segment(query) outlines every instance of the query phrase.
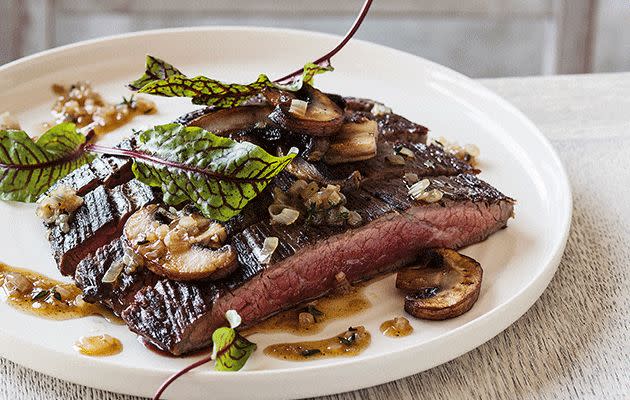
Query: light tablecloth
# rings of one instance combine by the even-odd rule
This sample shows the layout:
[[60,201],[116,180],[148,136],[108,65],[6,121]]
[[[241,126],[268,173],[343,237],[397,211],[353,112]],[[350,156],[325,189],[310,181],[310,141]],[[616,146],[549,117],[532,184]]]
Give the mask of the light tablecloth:
[[[364,390],[326,397],[327,400],[376,399],[426,399],[430,400],[475,399],[630,399],[630,73],[619,74],[498,79],[481,82],[510,101],[531,118],[554,145],[566,166],[574,193],[574,216],[567,248],[558,272],[544,294],[524,316],[505,331],[482,346],[448,363],[408,378]],[[134,398],[67,383],[21,367],[0,358],[0,400],[85,400],[130,400]]]

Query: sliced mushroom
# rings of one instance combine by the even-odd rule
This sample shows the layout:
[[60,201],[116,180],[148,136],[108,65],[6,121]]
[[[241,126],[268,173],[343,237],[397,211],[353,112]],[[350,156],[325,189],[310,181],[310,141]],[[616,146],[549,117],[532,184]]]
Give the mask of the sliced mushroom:
[[478,299],[481,285],[483,271],[479,263],[471,258],[449,249],[436,249],[424,252],[420,264],[400,271],[397,276],[396,287],[406,292],[405,303],[405,311],[414,316],[422,319],[439,320],[457,317],[468,311]]
[[[325,94],[309,85],[305,84],[301,90],[296,93],[282,92],[275,90],[268,90],[265,95],[270,102],[277,107],[271,113],[268,118],[278,125],[290,131],[316,136],[330,136],[339,130],[343,122],[344,117],[342,109],[332,100]],[[307,102],[305,112],[296,112],[296,110],[303,110],[303,107],[292,107],[291,102],[296,101]]]
[[230,274],[237,266],[236,251],[229,245],[222,245],[226,238],[225,228],[219,224],[195,213],[185,214],[171,212],[157,205],[150,205],[142,208],[133,214],[126,223],[124,229],[124,236],[127,243],[135,253],[140,255],[144,260],[144,265],[154,273],[175,280],[184,281],[220,279]]
[[218,135],[224,135],[235,132],[247,130],[257,127],[263,127],[270,123],[268,116],[274,109],[268,105],[248,105],[225,109],[212,110],[191,120],[187,125],[199,127]]
[[336,177],[331,177],[324,175],[318,166],[305,160],[301,157],[297,157],[286,167],[286,171],[298,179],[304,180],[308,182],[316,182],[322,185],[327,185],[331,184],[340,186],[344,190],[356,190],[359,186],[362,178],[359,171],[353,171],[346,177],[339,179]]
[[378,126],[376,121],[364,117],[345,122],[341,127],[338,133],[330,139],[330,144],[328,150],[324,156],[324,162],[331,165],[359,161],[369,159],[377,155],[377,148]]

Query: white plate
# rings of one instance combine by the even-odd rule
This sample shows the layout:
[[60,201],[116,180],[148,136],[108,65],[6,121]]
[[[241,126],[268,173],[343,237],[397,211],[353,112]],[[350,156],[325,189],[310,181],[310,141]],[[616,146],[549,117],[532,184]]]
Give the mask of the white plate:
[[[571,217],[571,195],[564,169],[551,146],[534,125],[515,108],[480,85],[451,70],[409,54],[365,42],[353,41],[333,61],[336,71],[317,77],[317,86],[333,92],[378,99],[410,119],[429,126],[434,135],[480,146],[482,178],[518,200],[515,221],[485,242],[468,248],[464,252],[480,261],[485,271],[481,296],[471,311],[456,319],[440,322],[412,320],[413,335],[396,340],[381,336],[377,328],[382,321],[403,313],[401,297],[394,288],[392,276],[370,287],[368,293],[374,306],[362,314],[334,323],[318,336],[330,336],[350,325],[364,324],[373,335],[373,344],[359,357],[296,363],[273,360],[259,350],[240,373],[217,373],[204,366],[182,378],[166,393],[174,398],[215,398],[224,400],[241,398],[274,399],[305,397],[352,390],[390,381],[434,367],[475,348],[505,329],[525,312],[542,293],[555,272],[565,245]],[[129,93],[123,85],[142,74],[145,53],[168,59],[189,75],[204,74],[227,81],[251,82],[261,71],[278,77],[321,55],[336,44],[338,38],[322,34],[287,30],[231,27],[182,29],[145,32],[80,43],[48,51],[0,67],[0,111],[13,111],[30,133],[37,134],[37,124],[50,118],[47,112],[54,98],[49,89],[53,82],[70,83],[80,79],[90,80],[112,102]],[[58,323],[24,315],[0,303],[0,355],[41,372],[73,382],[117,392],[150,396],[165,377],[192,361],[158,356],[143,348],[124,326],[113,326],[96,317]],[[33,206],[0,202],[0,259],[8,264],[30,268],[54,277],[58,277],[42,228],[34,216]],[[90,358],[75,354],[71,345],[78,336],[105,332],[122,339],[126,350],[111,358]],[[139,118],[105,141],[113,143],[132,128],[167,122],[193,108],[187,99],[152,98],[158,102],[159,115]],[[297,339],[286,334],[254,336],[261,349],[273,342]]]

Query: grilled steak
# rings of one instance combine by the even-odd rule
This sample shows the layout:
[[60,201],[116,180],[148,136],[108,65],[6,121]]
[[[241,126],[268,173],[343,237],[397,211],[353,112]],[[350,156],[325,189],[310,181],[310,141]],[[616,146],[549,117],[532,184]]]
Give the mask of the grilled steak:
[[[115,156],[105,155],[104,156],[95,158],[93,162],[84,165],[58,181],[47,191],[53,192],[58,186],[67,186],[75,190],[80,197],[100,185],[112,188],[130,180],[132,177],[131,167],[132,161],[128,158]],[[131,138],[123,141],[115,147],[125,149],[131,149],[135,142]]]
[[155,284],[158,280],[158,276],[145,269],[130,274],[122,271],[115,283],[103,283],[102,280],[107,270],[115,263],[122,261],[125,250],[121,239],[117,238],[110,243],[100,248],[79,263],[75,273],[75,281],[77,285],[83,292],[84,300],[93,303],[98,302],[105,305],[118,315],[131,303],[137,291],[144,287]]
[[[329,166],[319,161],[308,162],[302,159],[277,177],[274,184],[285,191],[298,177],[323,182],[339,182],[351,176],[360,176],[360,184],[348,186],[344,192],[348,209],[357,211],[362,216],[362,226],[352,229],[342,226],[315,226],[301,222],[286,226],[271,225],[265,209],[272,201],[270,190],[264,192],[240,214],[227,223],[229,242],[238,252],[239,268],[224,280],[209,282],[179,282],[160,277],[145,269],[129,274],[123,271],[115,284],[103,283],[102,278],[106,271],[123,257],[124,247],[120,229],[129,214],[144,204],[154,201],[152,190],[134,180],[112,189],[98,186],[84,196],[85,204],[77,211],[69,234],[51,231],[51,242],[62,273],[72,274],[76,265],[75,279],[88,301],[101,302],[122,317],[130,329],[165,351],[179,355],[210,345],[212,330],[224,324],[224,313],[231,308],[239,312],[245,328],[278,312],[326,294],[337,286],[335,276],[342,271],[351,282],[361,281],[411,263],[420,249],[435,247],[459,248],[482,240],[506,225],[513,212],[513,200],[476,177],[477,169],[447,153],[439,146],[424,145],[427,129],[394,114],[373,112],[377,103],[367,100],[346,98],[337,100],[346,102],[346,109],[378,121],[380,136],[377,156],[365,161]],[[428,190],[439,189],[444,197],[437,203],[431,204],[410,200],[403,177],[408,172],[431,180]],[[284,131],[257,129],[239,134],[239,138],[263,144],[269,149],[294,139]],[[256,257],[266,237],[279,237],[279,245],[268,264],[262,264]],[[405,165],[392,165],[385,160],[385,155],[392,154],[403,146],[416,155],[406,160]],[[97,183],[107,185],[100,177]],[[117,197],[114,192],[127,194]]]
[[[282,310],[290,308],[307,300],[322,296],[335,287],[337,274],[343,271],[351,282],[361,281],[412,262],[420,249],[434,247],[462,247],[482,240],[492,233],[504,227],[513,210],[512,201],[473,175],[464,174],[451,177],[439,177],[432,179],[432,186],[445,191],[443,204],[417,205],[408,200],[406,188],[400,184],[384,182],[374,183],[348,198],[348,206],[360,210],[368,222],[360,228],[344,231],[335,227],[273,226],[265,218],[234,235],[230,243],[238,250],[240,267],[229,279],[216,283],[194,284],[162,280],[139,291],[134,300],[121,314],[131,330],[143,336],[160,348],[175,354],[182,354],[210,344],[210,332],[224,323],[224,313],[231,308],[237,310],[243,319],[243,326],[251,325]],[[279,237],[280,243],[269,265],[261,265],[255,255],[268,236]]]
[[99,186],[83,196],[84,204],[78,208],[69,224],[70,228],[68,232],[64,232],[59,225],[49,225],[48,232],[54,258],[62,275],[73,275],[77,264],[89,254],[118,236],[128,216],[139,208],[156,200],[153,190],[139,181],[132,180],[112,189]]

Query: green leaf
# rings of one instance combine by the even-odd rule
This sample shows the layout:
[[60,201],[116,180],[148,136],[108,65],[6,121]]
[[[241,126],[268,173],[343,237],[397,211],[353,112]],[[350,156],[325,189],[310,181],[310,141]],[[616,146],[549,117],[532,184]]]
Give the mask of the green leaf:
[[233,328],[224,327],[216,329],[212,336],[214,347],[213,353],[215,354],[215,370],[220,371],[237,371],[242,369],[248,359],[255,350],[256,345],[240,335]]
[[50,129],[34,142],[24,131],[16,130],[6,130],[0,131],[0,199],[27,202],[33,202],[58,180],[82,165],[92,160],[94,156],[85,152],[84,146],[86,141],[85,136],[77,131],[75,125],[71,123],[62,123]]
[[241,323],[241,318],[235,310],[228,310],[225,315],[231,327],[222,327],[215,330],[212,336],[213,346],[213,350],[212,357],[215,361],[215,370],[220,371],[238,371],[244,366],[247,360],[256,349],[256,345],[243,337],[235,330]]
[[177,75],[183,75],[179,70],[170,64],[147,54],[146,63],[146,69],[144,75],[138,79],[132,82],[128,86],[133,90],[139,90],[149,83],[155,81],[167,79],[169,77]]
[[206,217],[221,221],[225,221],[239,213],[245,205],[260,193],[295,157],[295,151],[283,157],[273,156],[254,144],[246,142],[237,142],[225,137],[218,136],[197,127],[188,127],[178,124],[168,124],[155,127],[139,134],[138,148],[131,155],[134,160],[133,170],[136,178],[148,185],[161,188],[164,194],[164,203],[171,205],[178,205],[186,201],[192,201]]
[[172,65],[155,57],[147,56],[146,70],[143,76],[129,84],[130,88],[139,92],[169,97],[190,97],[194,104],[211,106],[219,108],[229,108],[237,106],[257,95],[267,88],[294,91],[300,90],[304,82],[312,85],[314,76],[334,69],[329,65],[322,66],[311,63],[305,64],[302,76],[287,85],[274,84],[265,74],[260,74],[257,80],[249,84],[224,83],[220,81],[203,76],[189,78]]
[[334,70],[334,68],[329,64],[323,66],[312,63],[308,63],[304,66],[304,70],[301,76],[295,81],[286,85],[275,84],[276,87],[282,89],[286,90],[295,91],[300,90],[304,83],[313,86],[314,82],[314,76],[320,74]]
[[192,99],[193,104],[213,106],[219,108],[231,108],[239,105],[261,92],[266,88],[273,87],[273,85],[267,76],[261,74],[256,81],[246,85],[240,84],[228,84],[202,76],[191,78],[181,75],[175,75],[162,80],[153,81],[144,86],[139,92],[169,97],[188,97]]

